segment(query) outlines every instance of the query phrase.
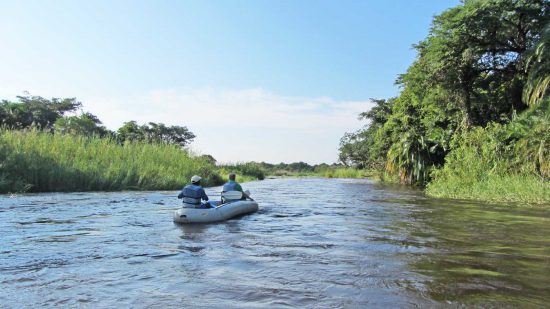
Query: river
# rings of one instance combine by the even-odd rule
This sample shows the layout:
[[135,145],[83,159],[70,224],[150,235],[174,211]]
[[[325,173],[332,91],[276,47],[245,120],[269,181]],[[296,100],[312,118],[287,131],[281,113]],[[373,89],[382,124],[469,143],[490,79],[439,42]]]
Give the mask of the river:
[[[13,308],[47,306],[98,308],[114,307],[159,308],[181,307],[206,308],[270,308],[461,307],[544,307],[550,303],[550,207],[519,207],[515,205],[494,205],[452,200],[430,199],[414,189],[385,185],[369,180],[303,178],[281,178],[242,184],[260,204],[260,210],[253,214],[221,223],[205,225],[179,225],[172,222],[172,212],[181,205],[176,192],[131,192],[30,194],[0,197],[0,308]],[[206,189],[211,197],[219,194],[220,187]]]

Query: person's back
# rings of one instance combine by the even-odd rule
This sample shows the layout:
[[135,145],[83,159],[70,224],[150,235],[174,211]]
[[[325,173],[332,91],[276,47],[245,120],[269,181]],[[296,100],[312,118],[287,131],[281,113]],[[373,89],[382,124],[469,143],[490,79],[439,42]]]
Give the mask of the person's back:
[[[201,200],[208,201],[208,197],[200,184],[200,176],[192,176],[192,183],[185,186],[181,191],[177,197],[183,200],[184,207],[193,208],[199,208],[203,207]],[[205,204],[204,207],[210,207],[210,205]]]
[[225,192],[234,191],[238,191],[243,192],[243,190],[240,184],[235,181],[230,179],[225,185],[224,183],[223,190],[221,191]]
[[227,192],[234,191],[238,191],[243,193],[242,195],[242,199],[245,199],[250,197],[245,193],[244,192],[240,184],[236,182],[236,176],[234,173],[230,173],[228,182],[223,186],[222,193]]

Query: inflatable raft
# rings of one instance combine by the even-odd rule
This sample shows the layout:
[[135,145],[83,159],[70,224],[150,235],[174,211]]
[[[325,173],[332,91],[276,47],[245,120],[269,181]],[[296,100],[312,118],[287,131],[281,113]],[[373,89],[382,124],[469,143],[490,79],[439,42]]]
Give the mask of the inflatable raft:
[[258,210],[258,203],[252,200],[238,200],[219,205],[215,202],[209,202],[217,207],[204,209],[196,208],[181,208],[175,211],[173,218],[174,222],[181,223],[206,223],[226,220],[238,216],[254,212]]

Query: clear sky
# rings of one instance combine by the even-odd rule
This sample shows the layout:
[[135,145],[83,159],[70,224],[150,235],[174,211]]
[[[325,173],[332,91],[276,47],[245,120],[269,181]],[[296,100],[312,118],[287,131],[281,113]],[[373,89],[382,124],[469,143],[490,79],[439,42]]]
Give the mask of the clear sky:
[[336,162],[339,140],[345,132],[355,131],[365,124],[357,120],[358,114],[371,108],[370,98],[388,98],[399,94],[393,81],[414,61],[415,53],[411,46],[427,36],[433,15],[459,4],[458,0],[372,0],[341,1],[304,0],[150,1],[96,1],[56,0],[24,1],[0,0],[0,99],[12,100],[24,92],[45,97],[75,97],[84,104],[83,110],[95,114],[110,130],[116,130],[126,121],[134,120],[141,124],[152,121],[187,127],[198,136],[191,145],[193,152],[210,155],[222,162],[266,161],[271,163],[304,161],[311,164]]

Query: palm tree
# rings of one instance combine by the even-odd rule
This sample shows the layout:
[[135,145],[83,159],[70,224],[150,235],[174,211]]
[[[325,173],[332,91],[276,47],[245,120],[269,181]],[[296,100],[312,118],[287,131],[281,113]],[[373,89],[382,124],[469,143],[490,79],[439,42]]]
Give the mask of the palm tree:
[[531,106],[539,104],[549,92],[550,88],[550,24],[548,24],[541,33],[540,39],[533,49],[528,53],[528,57],[526,58],[528,71],[528,79],[523,91],[523,99],[527,104]]

